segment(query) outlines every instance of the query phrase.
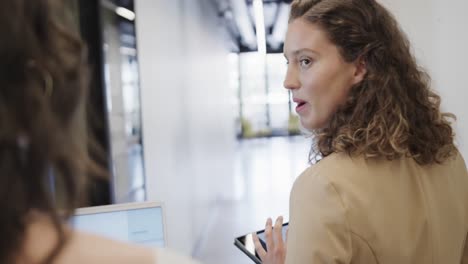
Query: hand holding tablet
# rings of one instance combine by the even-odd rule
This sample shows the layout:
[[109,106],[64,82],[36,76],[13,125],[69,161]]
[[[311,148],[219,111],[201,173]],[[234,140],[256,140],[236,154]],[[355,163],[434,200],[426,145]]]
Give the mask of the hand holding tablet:
[[249,234],[236,238],[234,244],[248,256],[257,264],[280,264],[284,263],[286,252],[286,241],[287,237],[288,223],[283,223],[283,219],[281,216],[276,219],[274,227],[270,217],[267,221],[265,229],[252,234]]

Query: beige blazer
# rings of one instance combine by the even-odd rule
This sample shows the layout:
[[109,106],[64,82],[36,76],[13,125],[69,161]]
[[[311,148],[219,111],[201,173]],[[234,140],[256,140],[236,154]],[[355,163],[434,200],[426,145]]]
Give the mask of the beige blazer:
[[459,154],[441,165],[420,166],[412,159],[406,158],[394,161],[367,161],[362,158],[351,158],[344,154],[332,154],[306,170],[295,182],[290,196],[290,224],[286,260],[286,264],[357,263],[401,264],[430,263],[443,264],[468,263],[468,249],[466,242],[468,227],[468,173],[463,159]]

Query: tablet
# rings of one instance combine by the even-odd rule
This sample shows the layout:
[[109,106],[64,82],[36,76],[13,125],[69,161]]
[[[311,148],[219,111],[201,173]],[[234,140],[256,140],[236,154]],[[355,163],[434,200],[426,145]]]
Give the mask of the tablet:
[[[252,234],[248,234],[235,238],[234,243],[234,245],[237,247],[242,251],[257,264],[261,264],[262,263],[259,256],[256,252]],[[265,250],[266,250],[265,230],[261,230],[256,232],[262,245]],[[282,229],[283,240],[285,239],[286,233],[288,227],[288,223],[284,223]]]

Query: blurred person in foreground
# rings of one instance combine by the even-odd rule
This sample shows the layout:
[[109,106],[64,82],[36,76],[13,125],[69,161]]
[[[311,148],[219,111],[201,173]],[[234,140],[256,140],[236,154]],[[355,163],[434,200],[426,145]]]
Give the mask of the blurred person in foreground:
[[267,252],[255,237],[256,248],[264,264],[296,264],[367,263],[393,264],[438,263],[451,264],[468,263],[468,176],[465,162],[454,144],[454,132],[450,122],[453,115],[440,112],[440,97],[430,88],[430,78],[419,66],[410,51],[410,44],[391,14],[375,0],[295,0],[292,4],[284,48],[284,52],[288,65],[284,86],[291,91],[302,126],[313,133],[315,142],[312,148],[310,158],[312,165],[297,178],[290,195],[289,236],[284,243],[281,232],[282,217],[274,223],[268,218],[266,226]]
[[[65,8],[59,0],[2,0],[0,4],[0,129],[0,233],[2,237],[0,244],[0,263],[85,263],[89,264],[122,263],[156,264],[175,263],[195,263],[189,259],[170,252],[165,249],[152,249],[128,244],[73,230],[66,222],[85,196],[84,191],[87,176],[104,172],[89,157],[87,148],[91,139],[87,137],[86,120],[86,101],[88,86],[88,70],[86,62],[86,49],[78,34],[73,30],[65,16]],[[49,185],[52,173],[63,192],[58,209]]]

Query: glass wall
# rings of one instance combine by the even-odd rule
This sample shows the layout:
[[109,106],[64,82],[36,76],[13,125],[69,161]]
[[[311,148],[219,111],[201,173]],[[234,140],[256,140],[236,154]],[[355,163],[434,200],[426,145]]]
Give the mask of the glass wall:
[[135,30],[135,22],[136,16],[134,12],[133,1],[125,0],[101,0],[101,19],[103,34],[103,50],[104,84],[106,95],[106,106],[109,123],[112,181],[114,202],[118,203],[145,200],[145,188],[141,122],[141,111],[139,77],[138,59]]

